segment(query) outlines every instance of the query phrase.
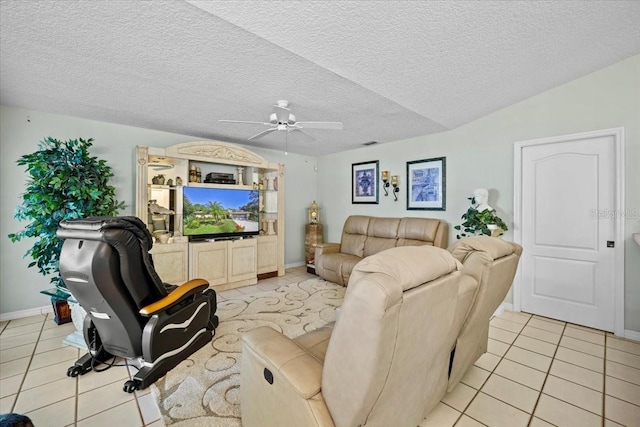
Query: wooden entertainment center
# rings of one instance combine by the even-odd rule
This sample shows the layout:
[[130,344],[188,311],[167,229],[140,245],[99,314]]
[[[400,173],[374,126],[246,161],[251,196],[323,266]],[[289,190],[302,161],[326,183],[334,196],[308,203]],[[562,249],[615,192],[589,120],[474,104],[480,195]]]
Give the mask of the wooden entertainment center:
[[[167,283],[180,284],[192,278],[207,279],[213,288],[219,291],[258,283],[257,279],[284,275],[284,164],[272,164],[257,154],[241,146],[217,141],[197,141],[178,144],[164,148],[136,146],[136,215],[145,222],[157,238],[152,250],[155,268],[162,280]],[[255,190],[258,196],[259,235],[221,238],[214,237],[203,241],[190,241],[183,229],[183,197],[185,187]],[[168,243],[161,243],[159,239],[165,233],[171,236]],[[205,183],[206,176],[217,183]]]

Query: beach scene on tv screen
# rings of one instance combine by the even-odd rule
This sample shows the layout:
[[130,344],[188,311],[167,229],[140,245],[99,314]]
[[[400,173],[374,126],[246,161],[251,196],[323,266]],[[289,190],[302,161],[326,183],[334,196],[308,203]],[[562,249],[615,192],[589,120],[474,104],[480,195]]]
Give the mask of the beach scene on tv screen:
[[192,187],[185,187],[183,203],[183,235],[207,235],[243,233],[255,233],[259,231],[258,205],[258,192],[250,190],[202,188]]

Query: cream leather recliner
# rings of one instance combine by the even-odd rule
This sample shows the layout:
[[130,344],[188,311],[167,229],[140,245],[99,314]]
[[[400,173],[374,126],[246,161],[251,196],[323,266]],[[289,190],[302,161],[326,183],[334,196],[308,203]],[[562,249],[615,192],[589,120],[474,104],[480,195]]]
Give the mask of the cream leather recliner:
[[470,366],[483,354],[487,351],[489,323],[492,316],[504,300],[513,282],[522,250],[520,245],[497,238],[485,236],[477,236],[460,240],[451,245],[448,249],[457,260],[463,264],[463,277],[460,284],[459,300],[456,314],[455,327],[460,329],[455,345],[448,390],[450,392],[462,378]]
[[480,236],[463,239],[453,244],[448,250],[427,246],[393,248],[366,258],[356,265],[350,278],[340,316],[336,323],[290,339],[268,327],[254,329],[243,337],[240,396],[243,426],[382,426],[415,427],[444,396],[447,390],[453,389],[469,368],[487,349],[489,320],[504,299],[513,281],[522,249],[520,245],[495,238]]
[[461,264],[446,250],[429,246],[393,248],[368,257],[356,265],[351,276],[340,315],[334,327],[321,328],[292,340],[267,326],[254,329],[243,336],[240,389],[242,421],[245,427],[318,426],[417,426],[446,392],[450,352],[458,332],[454,328]]

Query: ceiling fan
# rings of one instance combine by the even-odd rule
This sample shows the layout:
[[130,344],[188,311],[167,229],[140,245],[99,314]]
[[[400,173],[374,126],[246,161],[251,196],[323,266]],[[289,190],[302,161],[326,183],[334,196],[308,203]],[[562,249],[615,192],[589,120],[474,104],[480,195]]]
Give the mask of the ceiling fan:
[[254,124],[260,124],[271,127],[249,138],[248,140],[255,140],[275,131],[283,131],[301,133],[312,140],[316,140],[312,136],[304,132],[302,129],[330,129],[341,130],[344,125],[340,122],[299,121],[297,121],[289,108],[289,102],[285,100],[278,100],[274,107],[274,111],[270,116],[269,123],[252,121],[226,120],[219,120],[220,122]]

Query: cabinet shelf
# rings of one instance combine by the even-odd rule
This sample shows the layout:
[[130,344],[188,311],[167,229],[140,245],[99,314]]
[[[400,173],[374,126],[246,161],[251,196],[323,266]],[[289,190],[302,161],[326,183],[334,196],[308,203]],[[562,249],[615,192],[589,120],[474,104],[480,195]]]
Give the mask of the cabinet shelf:
[[189,187],[212,188],[219,188],[223,189],[228,188],[250,190],[254,189],[252,185],[225,184],[207,183],[200,183],[190,182],[186,185]]

